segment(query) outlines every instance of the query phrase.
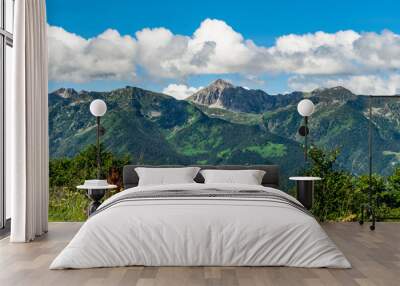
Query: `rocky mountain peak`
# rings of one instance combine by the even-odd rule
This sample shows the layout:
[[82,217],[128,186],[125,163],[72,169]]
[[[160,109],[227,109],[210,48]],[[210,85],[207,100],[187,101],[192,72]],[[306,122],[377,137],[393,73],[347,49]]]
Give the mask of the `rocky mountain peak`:
[[351,91],[342,86],[338,86],[330,88],[335,91],[340,91],[351,92]]
[[217,79],[208,86],[195,93],[187,99],[198,105],[206,106],[212,108],[217,108],[224,109],[236,112],[243,112],[256,113],[268,110],[273,106],[276,100],[261,90],[246,89],[239,86],[235,86],[229,82],[221,79]]
[[335,86],[337,87],[325,88],[318,88],[312,91],[312,94],[343,94],[354,95],[351,91],[342,86]]
[[208,86],[195,93],[187,99],[198,104],[221,108],[225,108],[223,100],[224,94],[228,91],[226,90],[231,90],[236,89],[235,86],[227,81],[221,79],[217,79]]
[[338,101],[343,102],[343,103],[357,98],[357,95],[354,94],[349,90],[341,86],[336,86],[338,87],[326,88],[319,88],[312,91],[311,94],[312,97],[316,97],[325,102]]
[[53,94],[57,95],[65,99],[76,97],[78,94],[78,92],[72,88],[59,88],[59,89],[53,92]]
[[210,88],[215,88],[221,90],[225,89],[226,88],[233,88],[234,86],[234,85],[227,81],[222,79],[217,79],[208,86]]

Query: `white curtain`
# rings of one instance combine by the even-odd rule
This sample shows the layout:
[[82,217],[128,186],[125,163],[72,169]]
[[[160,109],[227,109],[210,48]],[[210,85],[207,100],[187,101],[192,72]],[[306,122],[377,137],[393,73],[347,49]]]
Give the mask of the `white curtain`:
[[10,242],[26,242],[30,241],[46,232],[48,228],[48,100],[48,81],[47,26],[45,0],[17,0],[15,2],[13,90],[11,96],[6,98],[6,187],[11,189],[11,231]]

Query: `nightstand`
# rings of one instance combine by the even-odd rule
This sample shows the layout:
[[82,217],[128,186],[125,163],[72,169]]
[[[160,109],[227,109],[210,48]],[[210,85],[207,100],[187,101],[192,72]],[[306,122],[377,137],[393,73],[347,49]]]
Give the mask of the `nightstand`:
[[311,209],[313,204],[314,190],[314,182],[322,179],[319,177],[300,176],[298,177],[290,177],[289,179],[297,182],[297,200],[301,202],[304,206],[305,208],[310,209]]
[[85,181],[85,185],[80,185],[75,188],[79,189],[83,189],[87,190],[87,195],[91,202],[87,209],[87,215],[90,216],[101,204],[101,200],[104,196],[107,190],[109,190],[117,188],[117,186],[115,185],[106,184],[102,185],[89,184]]

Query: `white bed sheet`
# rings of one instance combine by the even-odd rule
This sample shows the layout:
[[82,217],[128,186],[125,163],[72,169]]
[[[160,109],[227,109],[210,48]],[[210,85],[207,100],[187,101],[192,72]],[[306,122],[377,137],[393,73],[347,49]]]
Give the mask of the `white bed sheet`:
[[[206,198],[187,198],[183,200],[171,198],[121,202],[89,218],[71,241],[52,263],[49,269],[107,267],[135,265],[156,266],[280,266],[350,268],[350,263],[332,241],[314,218],[289,205],[258,199]],[[102,206],[130,192],[173,190],[201,190],[212,188],[231,190],[264,190],[282,195],[294,201],[292,197],[278,190],[261,186],[230,184],[192,184],[136,187],[126,190],[108,199]]]

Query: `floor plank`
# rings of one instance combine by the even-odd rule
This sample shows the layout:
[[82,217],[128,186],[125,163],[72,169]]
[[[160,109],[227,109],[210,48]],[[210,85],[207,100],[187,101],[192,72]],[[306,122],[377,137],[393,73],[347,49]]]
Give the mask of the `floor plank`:
[[400,223],[385,222],[377,224],[377,228],[374,232],[370,232],[367,225],[361,226],[355,223],[329,223],[322,225],[331,238],[345,254],[352,264],[353,269],[314,269],[279,267],[129,267],[76,270],[63,270],[51,271],[47,269],[51,262],[80,228],[81,223],[50,223],[49,233],[29,244],[10,244],[7,238],[0,240],[0,285],[4,286],[67,285],[65,286],[80,285],[88,286],[95,285],[177,286],[185,285],[202,286],[215,286],[219,285],[236,286],[299,285],[309,286],[320,285],[388,286],[399,285],[398,276],[400,272]]

